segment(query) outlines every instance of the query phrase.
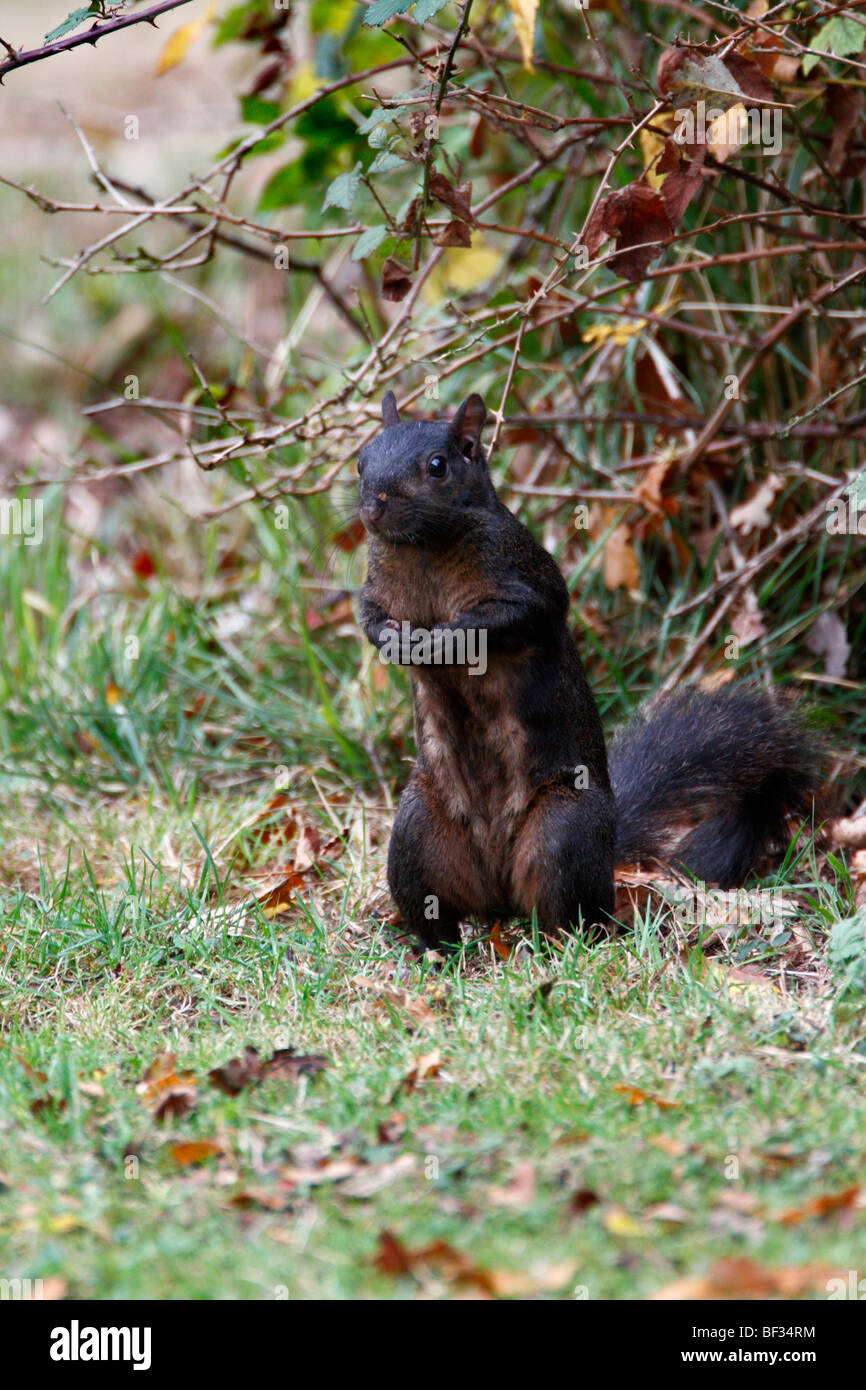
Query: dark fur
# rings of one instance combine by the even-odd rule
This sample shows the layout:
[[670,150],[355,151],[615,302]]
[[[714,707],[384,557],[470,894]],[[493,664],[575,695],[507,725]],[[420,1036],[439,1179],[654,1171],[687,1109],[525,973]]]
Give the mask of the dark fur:
[[[640,714],[614,737],[608,754],[618,813],[616,862],[657,861],[679,863],[697,878],[727,888],[739,885],[762,855],[787,843],[787,817],[809,818],[820,777],[820,759],[815,745],[794,714],[778,706],[769,695],[751,688],[728,687],[712,694],[684,689]],[[683,822],[687,830],[682,837],[676,833]]]
[[[486,411],[478,396],[468,398],[452,422],[401,422],[391,392],[382,407],[386,428],[360,453],[361,515],[370,537],[369,569],[359,605],[364,632],[379,649],[395,623],[436,630],[485,629],[488,670],[472,676],[465,666],[411,665],[418,760],[399,805],[389,848],[388,873],[392,894],[408,925],[425,947],[458,942],[461,918],[532,915],[549,931],[605,921],[614,910],[613,863],[671,857],[706,879],[726,886],[741,881],[763,849],[782,840],[787,813],[807,814],[816,761],[804,734],[763,695],[748,691],[699,696],[684,691],[616,737],[611,750],[614,800],[598,711],[567,625],[568,592],[555,562],[495,495],[480,439]],[[436,454],[448,462],[446,478],[429,476],[429,460]],[[672,843],[671,828],[679,824],[681,844]]]

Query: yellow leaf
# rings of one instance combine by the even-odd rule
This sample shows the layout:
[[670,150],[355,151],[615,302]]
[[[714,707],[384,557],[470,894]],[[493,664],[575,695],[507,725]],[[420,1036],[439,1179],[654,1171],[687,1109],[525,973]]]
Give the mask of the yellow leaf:
[[610,1233],[619,1236],[645,1236],[649,1233],[646,1225],[636,1220],[621,1208],[615,1206],[608,1209],[604,1214],[603,1219],[605,1227]]
[[71,1212],[64,1212],[48,1219],[48,1228],[52,1233],[63,1234],[84,1227],[81,1217]]
[[523,58],[524,68],[528,71],[533,71],[532,57],[533,55],[536,19],[538,8],[538,0],[508,0],[509,6],[512,12],[515,29]]
[[440,302],[450,294],[475,289],[493,276],[503,265],[503,255],[488,244],[479,234],[471,248],[448,248],[434,268],[424,286],[424,298],[431,303]]
[[712,121],[707,127],[706,142],[714,157],[721,164],[751,139],[748,115],[744,103],[737,103]]
[[214,16],[216,7],[212,3],[204,16],[181,26],[169,36],[160,54],[156,71],[158,77],[183,61],[193,40],[205,29]]
[[316,92],[321,85],[321,81],[316,75],[315,69],[311,60],[306,60],[298,65],[287,88],[286,98],[288,106],[294,106],[306,100]]
[[667,136],[661,133],[662,129],[669,134],[674,128],[674,112],[659,113],[652,121],[653,129],[643,127],[638,136],[645,176],[650,187],[657,190],[664,181],[666,174],[659,175],[655,170],[655,166],[664,148]]
[[599,324],[593,325],[582,334],[582,341],[602,345],[610,339],[617,345],[624,345],[633,337],[637,336],[644,330],[645,320],[618,320],[612,323]]

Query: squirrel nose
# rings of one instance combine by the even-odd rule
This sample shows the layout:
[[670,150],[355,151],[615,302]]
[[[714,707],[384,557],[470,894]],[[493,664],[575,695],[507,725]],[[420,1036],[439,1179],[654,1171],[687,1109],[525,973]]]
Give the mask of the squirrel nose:
[[383,493],[371,498],[365,499],[361,505],[360,510],[361,516],[363,520],[373,523],[380,519],[384,511],[387,498],[387,494]]

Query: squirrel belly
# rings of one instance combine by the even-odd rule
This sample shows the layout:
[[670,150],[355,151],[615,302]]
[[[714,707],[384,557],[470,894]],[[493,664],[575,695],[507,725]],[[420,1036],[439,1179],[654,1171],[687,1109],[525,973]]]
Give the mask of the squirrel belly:
[[[653,703],[612,740],[609,768],[599,714],[568,626],[569,592],[554,560],[500,501],[493,488],[480,438],[487,412],[479,396],[470,396],[452,421],[401,421],[391,392],[383,403],[384,428],[359,454],[360,513],[369,537],[369,566],[360,601],[361,626],[382,657],[407,663],[413,691],[417,761],[397,810],[387,858],[390,890],[407,925],[426,949],[459,943],[459,922],[467,917],[532,916],[549,932],[609,921],[614,911],[614,863],[674,863],[723,888],[739,884],[766,850],[783,845],[789,816],[808,817],[819,777],[819,755],[797,720],[761,691],[733,688],[707,694],[687,690]],[[485,664],[436,659],[444,650],[480,653]]]

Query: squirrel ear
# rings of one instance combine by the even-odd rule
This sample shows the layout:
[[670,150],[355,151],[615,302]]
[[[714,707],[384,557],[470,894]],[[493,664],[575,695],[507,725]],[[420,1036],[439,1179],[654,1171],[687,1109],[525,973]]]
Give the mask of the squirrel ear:
[[382,418],[384,426],[387,428],[400,423],[400,419],[397,407],[395,394],[391,389],[385,393],[382,403]]
[[452,423],[452,429],[457,438],[462,451],[469,457],[475,456],[480,446],[480,438],[487,416],[486,406],[479,394],[475,393],[467,398],[459,408]]

